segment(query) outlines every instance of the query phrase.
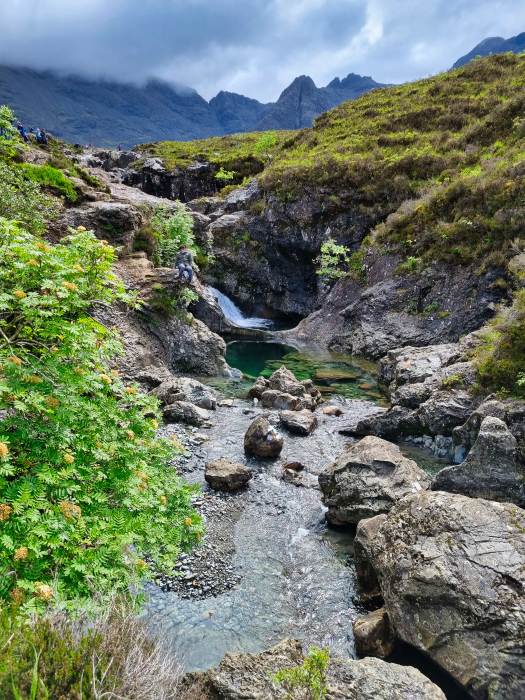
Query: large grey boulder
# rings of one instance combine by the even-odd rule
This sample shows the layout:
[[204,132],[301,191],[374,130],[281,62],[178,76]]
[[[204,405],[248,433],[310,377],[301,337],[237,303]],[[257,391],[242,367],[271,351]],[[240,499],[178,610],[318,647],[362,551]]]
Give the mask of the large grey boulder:
[[[186,674],[182,683],[183,696],[205,700],[284,700],[290,697],[289,693],[284,687],[277,684],[274,679],[276,672],[282,669],[297,667],[304,662],[304,654],[299,642],[295,640],[283,640],[271,649],[255,654],[227,654],[217,667],[204,671]],[[440,689],[417,670],[409,666],[402,666],[372,658],[358,660],[332,658],[327,670],[327,689],[326,700],[446,700]],[[198,688],[198,695],[192,695],[194,688]]]
[[245,435],[244,442],[244,449],[247,454],[262,457],[277,457],[281,452],[283,445],[283,438],[264,416],[258,416],[250,425]]
[[261,396],[261,403],[264,408],[272,408],[278,410],[284,410],[288,411],[299,410],[301,403],[301,399],[288,393],[269,389],[263,392]]
[[304,436],[311,434],[319,424],[316,417],[310,410],[304,409],[300,411],[291,411],[285,410],[280,413],[280,422],[292,433]]
[[323,495],[323,502],[328,509],[326,518],[334,525],[356,524],[362,519],[388,512],[398,500],[407,495],[429,488],[430,480],[426,473],[413,461],[403,456],[398,446],[374,436],[368,436],[359,442],[350,446],[331,466],[319,475],[319,482]]
[[458,681],[476,699],[506,700],[525,697],[525,657],[523,650],[525,631],[525,512],[516,506],[442,492],[424,491],[401,499],[387,514],[363,521],[358,525],[355,553],[359,578],[370,596],[379,587],[391,623],[397,636],[427,654]]
[[193,404],[185,401],[176,401],[164,407],[163,412],[164,420],[169,423],[177,423],[177,422],[189,424],[198,427],[205,427],[210,425],[210,415],[208,411]]
[[214,410],[216,407],[216,396],[213,390],[198,381],[194,379],[183,377],[173,377],[164,381],[157,387],[150,392],[157,397],[162,405],[168,405],[176,401],[185,401],[193,404],[201,408]]
[[227,491],[236,491],[244,487],[252,477],[252,472],[243,465],[224,458],[222,458],[207,463],[205,467],[205,480],[214,490]]
[[476,441],[466,458],[461,464],[442,469],[433,480],[432,489],[448,491],[491,500],[516,503],[522,506],[525,502],[525,468],[518,460],[518,449],[517,442],[505,423],[498,418],[489,416],[483,419]]

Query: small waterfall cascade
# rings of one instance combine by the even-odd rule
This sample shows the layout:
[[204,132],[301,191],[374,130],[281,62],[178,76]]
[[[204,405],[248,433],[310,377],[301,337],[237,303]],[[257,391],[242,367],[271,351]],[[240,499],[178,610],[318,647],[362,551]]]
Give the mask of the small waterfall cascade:
[[208,290],[217,301],[227,320],[234,325],[242,328],[263,329],[272,329],[275,323],[269,319],[254,317],[247,317],[240,309],[230,298],[220,291],[210,286],[209,285]]

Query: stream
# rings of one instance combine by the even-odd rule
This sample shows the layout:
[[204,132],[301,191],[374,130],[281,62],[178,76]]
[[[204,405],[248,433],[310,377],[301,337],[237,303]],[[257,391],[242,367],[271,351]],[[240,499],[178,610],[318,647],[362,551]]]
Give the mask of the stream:
[[[243,437],[254,417],[265,412],[277,425],[278,413],[265,411],[244,398],[253,380],[201,379],[215,387],[220,400],[216,411],[212,411],[212,427],[198,429],[178,424],[165,426],[164,433],[174,435],[189,448],[189,455],[177,458],[176,468],[188,481],[202,485],[202,492],[194,502],[206,521],[206,535],[200,548],[179,561],[179,578],[147,584],[148,601],[146,614],[151,628],[168,642],[187,671],[202,669],[218,664],[226,652],[260,652],[286,637],[297,638],[307,646],[329,647],[332,654],[355,657],[352,621],[364,611],[359,602],[352,556],[353,534],[327,528],[316,476],[334,460],[352,440],[337,432],[344,424],[375,412],[383,399],[373,376],[373,366],[351,357],[299,350],[276,343],[233,341],[228,347],[227,362],[249,375],[268,374],[284,363],[301,379],[312,378],[323,391],[326,399],[343,410],[340,418],[317,411],[319,427],[306,438],[284,432],[284,446],[280,457],[272,461],[244,456]],[[208,488],[204,480],[205,462],[222,457],[247,464],[254,474],[247,489],[234,494],[217,493]],[[283,479],[283,464],[300,461],[305,468],[293,484]],[[236,324],[261,320],[236,317]],[[431,457],[423,468],[436,469]],[[230,313],[241,313],[236,306]],[[220,306],[231,309],[223,300]]]

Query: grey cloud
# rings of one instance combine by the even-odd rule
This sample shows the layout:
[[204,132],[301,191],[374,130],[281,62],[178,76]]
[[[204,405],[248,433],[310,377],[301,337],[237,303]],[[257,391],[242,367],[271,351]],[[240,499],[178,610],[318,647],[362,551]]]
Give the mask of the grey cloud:
[[519,0],[274,0],[63,0],[4,0],[0,5],[0,26],[2,30],[0,62],[141,82],[150,77],[157,77],[192,86],[208,98],[222,89],[234,90],[265,100],[275,99],[283,88],[299,73],[310,74],[319,85],[352,71],[370,75],[381,82],[403,82],[443,70],[487,35],[509,36],[525,29],[525,4]]

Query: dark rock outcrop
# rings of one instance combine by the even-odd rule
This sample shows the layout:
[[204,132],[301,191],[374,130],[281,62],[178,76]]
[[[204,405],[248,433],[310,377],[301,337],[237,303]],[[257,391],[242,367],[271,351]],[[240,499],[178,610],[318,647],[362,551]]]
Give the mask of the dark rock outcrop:
[[485,498],[491,500],[516,503],[521,506],[525,505],[525,470],[519,462],[517,441],[503,421],[495,417],[486,417],[481,424],[476,441],[466,458],[461,464],[443,469],[435,477],[432,484],[432,490],[460,493],[473,497]]
[[245,435],[244,442],[244,449],[247,454],[256,456],[273,458],[278,456],[281,452],[283,445],[283,438],[269,422],[267,418],[263,416],[258,416],[250,425]]
[[404,457],[398,446],[376,437],[370,436],[352,445],[339,457],[335,463],[319,475],[319,482],[323,495],[323,503],[328,509],[326,517],[334,525],[357,524],[360,520],[388,512],[398,500],[409,494],[415,493],[430,487],[430,480],[424,471],[413,461]]
[[233,492],[243,488],[249,481],[252,477],[252,472],[243,465],[224,458],[222,458],[206,463],[204,478],[213,490]]
[[[189,673],[184,677],[181,690],[188,693],[187,697],[191,697],[192,689],[199,688],[199,700],[283,700],[290,695],[287,690],[275,682],[274,677],[278,670],[300,666],[304,660],[304,655],[300,642],[293,640],[283,640],[271,649],[255,654],[227,654],[217,667],[205,671]],[[409,666],[402,666],[372,658],[357,660],[333,658],[327,670],[327,689],[326,700],[424,700],[446,700],[442,691],[417,670]]]
[[525,623],[525,511],[512,504],[500,503],[441,492],[426,491],[401,499],[387,514],[363,521],[358,525],[355,551],[358,574],[367,594],[374,595],[380,589],[390,621],[397,637],[426,653],[466,688],[473,698],[501,700],[524,697],[525,691],[525,659],[523,652]]

